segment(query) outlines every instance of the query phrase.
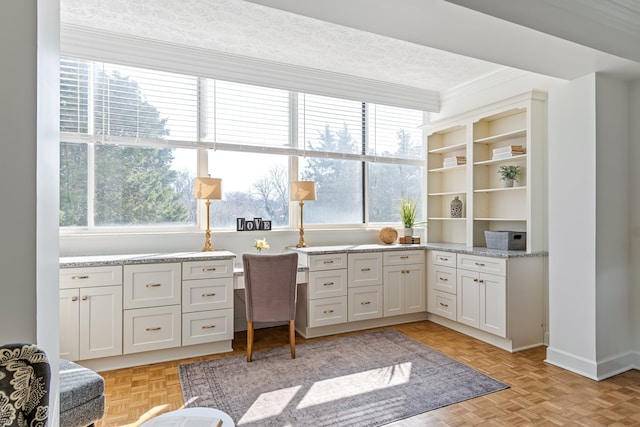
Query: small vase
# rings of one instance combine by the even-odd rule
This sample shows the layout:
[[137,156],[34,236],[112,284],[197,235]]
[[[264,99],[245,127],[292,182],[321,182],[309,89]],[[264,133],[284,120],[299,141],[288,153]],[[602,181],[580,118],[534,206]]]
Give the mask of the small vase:
[[504,181],[503,179],[503,187],[508,188],[509,188],[514,186],[514,180],[509,179],[505,179]]
[[407,237],[412,237],[413,235],[413,228],[404,228],[404,236]]
[[463,204],[461,200],[460,201],[459,196],[455,196],[455,198],[451,201],[450,208],[450,214],[451,218],[462,218],[462,208]]

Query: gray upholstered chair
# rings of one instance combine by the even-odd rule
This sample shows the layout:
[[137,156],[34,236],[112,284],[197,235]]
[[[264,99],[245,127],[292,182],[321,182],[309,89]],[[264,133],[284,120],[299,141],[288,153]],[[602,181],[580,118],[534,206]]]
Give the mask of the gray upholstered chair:
[[294,252],[272,255],[243,254],[246,311],[247,323],[247,361],[251,362],[252,356],[254,333],[254,322],[266,322],[289,321],[289,333],[291,357],[295,359],[295,322],[296,300],[296,279],[298,260],[298,254]]
[[0,427],[45,426],[48,418],[51,370],[47,355],[34,344],[7,344],[0,347]]

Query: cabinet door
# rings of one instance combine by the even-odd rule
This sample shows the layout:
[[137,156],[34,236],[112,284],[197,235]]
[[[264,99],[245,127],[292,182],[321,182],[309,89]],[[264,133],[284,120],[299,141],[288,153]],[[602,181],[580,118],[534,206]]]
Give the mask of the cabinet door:
[[465,270],[458,270],[457,285],[457,321],[477,328],[479,327],[480,309],[480,294],[479,273]]
[[425,296],[426,292],[425,269],[423,265],[406,265],[402,273],[403,284],[404,314],[422,312],[426,310],[426,300]]
[[181,304],[181,263],[158,263],[155,264],[126,265],[124,268],[124,309],[140,308]]
[[359,286],[354,288],[350,288],[348,294],[348,301],[349,305],[348,312],[348,321],[354,321],[378,318],[382,317],[382,285],[376,286]]
[[59,311],[60,347],[60,357],[68,360],[75,361],[80,359],[79,354],[79,289],[62,289],[59,293]]
[[186,280],[182,282],[182,312],[185,313],[229,308],[233,308],[233,278],[206,279]]
[[364,253],[348,254],[348,287],[365,286],[373,286],[382,284],[382,253],[376,252],[378,253]]
[[483,330],[502,337],[506,337],[506,282],[505,277],[481,273],[479,277],[480,293],[479,327]]
[[80,360],[118,355],[122,354],[122,286],[106,286],[80,289],[80,345],[79,352]]
[[404,268],[405,267],[401,266],[392,266],[384,267],[383,302],[383,314],[385,317],[403,314],[404,310],[403,274]]
[[181,314],[180,305],[175,306],[166,306],[128,310],[124,310],[124,354],[177,347],[181,346]]

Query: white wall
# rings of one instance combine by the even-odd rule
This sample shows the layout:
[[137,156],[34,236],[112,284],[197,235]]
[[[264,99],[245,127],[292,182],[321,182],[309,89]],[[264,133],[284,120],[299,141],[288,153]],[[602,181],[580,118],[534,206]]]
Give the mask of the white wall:
[[630,106],[629,110],[630,130],[630,160],[632,167],[630,168],[631,184],[630,194],[631,212],[631,217],[630,222],[632,279],[631,300],[631,335],[632,347],[635,352],[635,366],[640,367],[640,168],[637,167],[640,163],[640,78],[634,82],[630,84]]
[[602,379],[634,367],[631,352],[630,297],[631,293],[629,239],[630,216],[629,103],[627,83],[606,76],[593,74],[562,85],[551,92],[549,98],[549,294],[550,343],[546,361],[594,379]]
[[549,160],[548,164],[549,248],[549,326],[550,341],[547,356],[547,362],[576,371],[593,378],[596,374],[595,360],[596,356],[595,302],[596,282],[596,198],[595,187],[596,179],[595,74],[563,84],[549,94]]
[[0,2],[0,52],[2,59],[0,70],[0,131],[3,152],[0,158],[0,240],[3,244],[0,268],[2,275],[2,297],[0,301],[0,343],[20,342],[36,343],[46,351],[52,363],[51,406],[52,413],[50,425],[57,426],[58,362],[58,343],[57,214],[57,193],[58,159],[57,120],[58,74],[57,70],[58,0],[21,0]]
[[629,84],[614,78],[599,74],[596,78],[596,153],[597,163],[596,178],[596,345],[596,359],[598,366],[598,378],[607,377],[620,372],[628,370],[632,362],[630,354],[632,347],[630,339],[630,297],[631,293],[630,254],[631,245],[630,234],[630,169]]

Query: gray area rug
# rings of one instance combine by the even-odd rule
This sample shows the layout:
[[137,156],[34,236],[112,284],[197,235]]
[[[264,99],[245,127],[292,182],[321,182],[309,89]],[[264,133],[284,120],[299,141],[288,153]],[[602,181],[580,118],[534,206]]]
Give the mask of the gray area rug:
[[301,344],[296,346],[296,359],[291,359],[288,346],[253,353],[253,362],[246,363],[246,354],[179,366],[179,375],[186,407],[209,407],[219,409],[229,414],[239,426],[379,426],[448,405],[504,389],[508,386],[396,331],[385,330]]

